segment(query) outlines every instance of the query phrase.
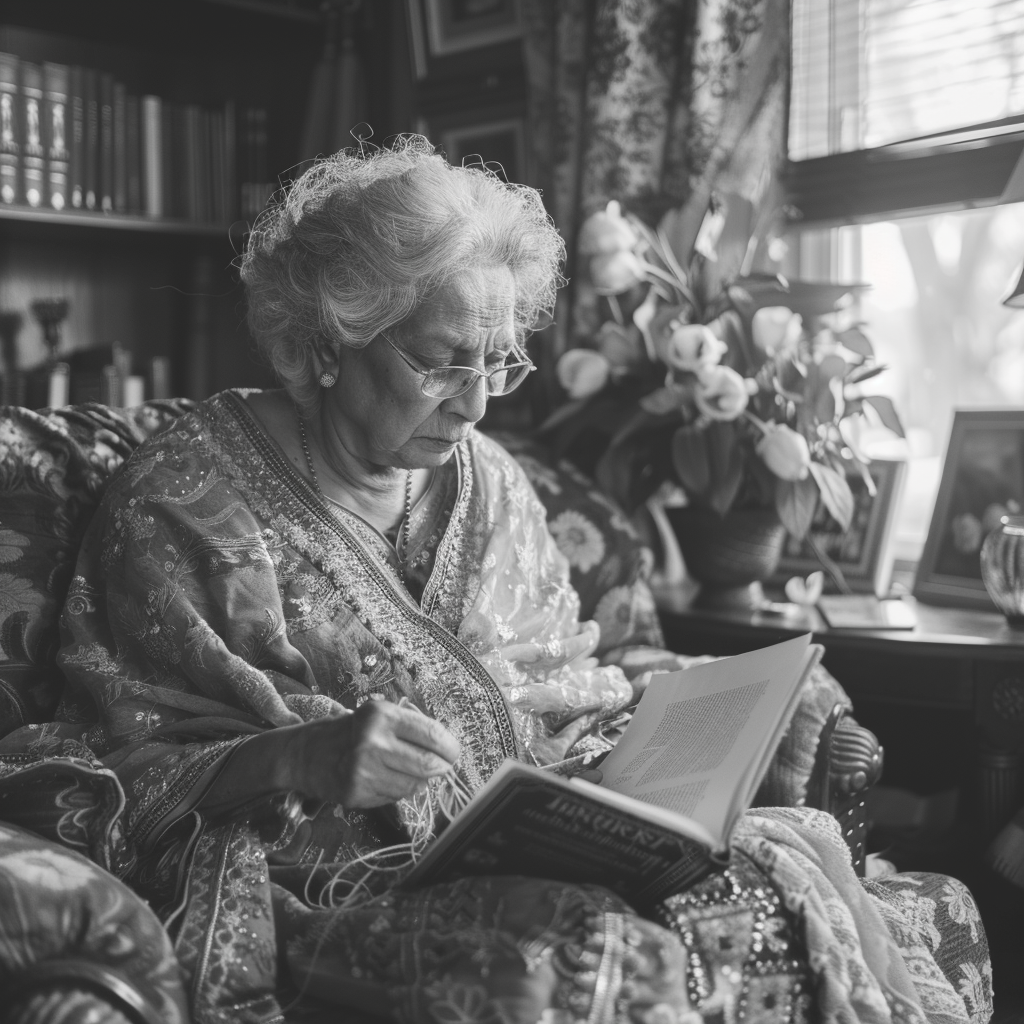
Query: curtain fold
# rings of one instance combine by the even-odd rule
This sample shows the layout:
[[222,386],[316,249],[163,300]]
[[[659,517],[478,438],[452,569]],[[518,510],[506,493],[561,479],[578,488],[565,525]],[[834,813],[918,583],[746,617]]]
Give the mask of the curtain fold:
[[784,162],[788,93],[790,0],[523,0],[526,28],[524,54],[528,86],[531,183],[543,191],[548,208],[568,245],[567,286],[561,294],[555,324],[547,330],[543,348],[549,386],[554,388],[551,369],[559,354],[597,328],[597,297],[577,273],[577,238],[582,220],[614,198],[652,224],[670,207],[680,207],[673,243],[684,252],[691,247],[713,191],[736,193],[765,207],[780,204],[779,174]]

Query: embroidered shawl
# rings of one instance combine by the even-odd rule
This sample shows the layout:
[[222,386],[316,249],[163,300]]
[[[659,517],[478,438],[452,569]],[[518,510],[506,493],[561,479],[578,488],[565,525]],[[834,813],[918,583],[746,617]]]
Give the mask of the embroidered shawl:
[[[134,863],[188,814],[239,737],[358,706],[364,699],[408,700],[450,728],[463,748],[457,770],[475,791],[507,756],[556,761],[601,718],[628,704],[631,690],[619,668],[600,667],[589,656],[597,641],[596,627],[577,623],[578,600],[568,581],[567,565],[544,527],[543,510],[514,460],[477,433],[457,450],[459,487],[419,606],[381,552],[380,537],[357,516],[327,508],[251,414],[241,392],[226,392],[205,403],[139,449],[110,487],[83,544],[64,612],[60,664],[69,681],[58,724],[39,729],[29,748],[42,753],[75,734],[118,775],[127,794],[126,857]],[[383,812],[340,817],[323,814],[311,856],[344,859],[394,838],[394,815]],[[173,882],[165,862],[163,884]]]

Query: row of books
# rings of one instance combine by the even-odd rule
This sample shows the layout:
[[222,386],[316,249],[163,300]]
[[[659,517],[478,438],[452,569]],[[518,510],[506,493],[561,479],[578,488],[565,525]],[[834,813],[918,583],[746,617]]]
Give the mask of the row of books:
[[220,225],[257,215],[274,189],[267,171],[267,111],[263,108],[245,107],[239,113],[233,100],[218,109],[170,102],[155,95],[135,96],[110,74],[85,67],[25,61],[12,54],[0,53],[0,203],[6,205],[138,215]]

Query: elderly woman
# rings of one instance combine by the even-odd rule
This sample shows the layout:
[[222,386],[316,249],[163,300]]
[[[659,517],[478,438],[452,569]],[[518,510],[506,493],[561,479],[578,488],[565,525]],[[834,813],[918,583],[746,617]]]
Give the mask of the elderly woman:
[[[824,911],[812,881],[846,854],[834,828],[799,810],[746,825],[731,872],[664,906],[660,924],[646,921],[602,889],[518,878],[480,878],[409,892],[394,884],[462,794],[477,789],[508,756],[544,765],[608,746],[599,728],[634,700],[621,669],[596,663],[597,628],[578,621],[578,601],[535,497],[513,459],[474,429],[489,400],[517,388],[533,367],[523,348],[527,333],[553,301],[563,247],[535,192],[479,170],[451,167],[421,139],[370,154],[341,153],[309,169],[257,224],[242,262],[252,330],[284,386],[280,391],[218,394],[139,449],[110,487],[85,542],[65,609],[61,665],[69,682],[58,722],[28,735],[29,751],[96,758],[117,775],[127,803],[107,835],[109,862],[161,912],[190,983],[197,1021],[278,1021],[288,991],[413,1021],[687,1021],[695,1000],[712,1014],[731,1014],[741,999],[766,1020],[802,1019],[810,1006],[811,974],[778,896],[754,865],[764,866],[805,924],[829,1018],[886,1020],[893,1005],[916,1009],[915,989],[877,914],[839,868],[847,909]],[[709,904],[736,909],[735,926],[704,935]]]

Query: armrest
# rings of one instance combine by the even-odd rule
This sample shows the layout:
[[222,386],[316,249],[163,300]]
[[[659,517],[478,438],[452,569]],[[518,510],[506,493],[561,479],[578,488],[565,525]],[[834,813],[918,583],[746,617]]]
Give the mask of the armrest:
[[868,790],[880,779],[883,763],[883,751],[874,734],[858,724],[842,705],[837,702],[821,730],[813,769],[807,787],[806,805],[829,812],[839,821],[858,876],[864,876],[867,829],[865,798]]

